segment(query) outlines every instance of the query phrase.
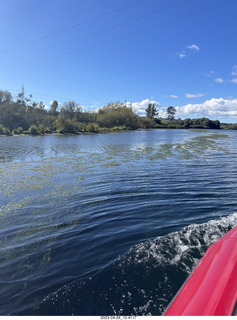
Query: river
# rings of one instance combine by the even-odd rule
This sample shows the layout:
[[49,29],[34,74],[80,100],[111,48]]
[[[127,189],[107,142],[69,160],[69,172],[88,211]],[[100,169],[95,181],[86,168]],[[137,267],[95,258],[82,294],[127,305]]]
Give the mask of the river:
[[118,133],[91,135],[63,136],[26,136],[0,137],[0,311],[0,315],[161,315],[171,300],[209,246],[237,224],[237,152],[236,147],[237,131],[213,130],[141,130]]

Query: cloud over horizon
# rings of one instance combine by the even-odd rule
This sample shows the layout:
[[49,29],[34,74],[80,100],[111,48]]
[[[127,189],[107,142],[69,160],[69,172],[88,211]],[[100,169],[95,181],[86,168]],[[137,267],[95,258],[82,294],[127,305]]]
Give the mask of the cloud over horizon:
[[[180,118],[184,119],[187,118],[204,117],[208,117],[214,119],[229,118],[227,117],[237,118],[237,98],[230,97],[225,99],[223,98],[214,98],[207,100],[202,103],[194,104],[189,104],[182,106],[175,106],[176,111],[176,118]],[[162,106],[159,102],[149,99],[145,99],[139,102],[127,102],[127,106],[131,106],[135,112],[141,116],[145,116],[145,110],[149,103],[154,103],[156,107],[159,111],[159,117],[166,118],[167,107]]]
[[182,117],[182,116],[193,115],[199,117],[216,117],[217,119],[221,117],[237,117],[237,99],[212,98],[212,99],[204,101],[203,103],[197,104],[188,104],[180,107],[176,107],[177,112],[177,116]]

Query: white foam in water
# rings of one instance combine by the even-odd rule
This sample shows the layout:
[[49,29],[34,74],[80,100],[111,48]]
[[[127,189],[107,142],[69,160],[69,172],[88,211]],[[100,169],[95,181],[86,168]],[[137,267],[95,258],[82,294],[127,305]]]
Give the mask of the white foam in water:
[[[230,215],[216,220],[211,220],[205,223],[199,224],[193,224],[186,227],[180,231],[175,232],[145,242],[135,246],[124,256],[120,258],[118,265],[125,271],[128,265],[132,266],[132,270],[139,270],[142,272],[141,276],[145,276],[145,280],[139,284],[145,286],[146,282],[155,283],[155,288],[152,289],[150,294],[146,296],[142,289],[140,295],[144,304],[134,308],[135,315],[148,315],[151,311],[155,314],[162,314],[170,301],[179,288],[176,283],[178,281],[180,287],[187,276],[191,273],[207,250],[209,246],[215,242],[237,225],[237,212]],[[154,303],[150,305],[153,295],[155,298],[154,300],[157,307],[154,309]],[[129,277],[132,275],[129,272]]]
[[182,263],[187,272],[190,273],[199,260],[200,259],[195,256],[202,257],[209,246],[215,242],[231,229],[237,225],[237,213],[235,213],[217,220],[211,220],[202,224],[193,224],[186,227],[180,231],[175,232],[145,242],[135,246],[129,251],[127,257],[130,257],[133,263],[145,263],[149,260],[153,260],[153,264],[163,265],[167,263],[171,265]]

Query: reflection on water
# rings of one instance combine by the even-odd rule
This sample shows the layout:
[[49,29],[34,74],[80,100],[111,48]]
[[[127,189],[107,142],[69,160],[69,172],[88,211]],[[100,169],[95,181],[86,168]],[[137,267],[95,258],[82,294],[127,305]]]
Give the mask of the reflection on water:
[[[103,295],[104,290],[110,290],[108,285],[99,281],[106,282],[106,273],[109,269],[111,279],[119,275],[114,271],[123,270],[117,261],[134,245],[143,246],[144,241],[166,235],[196,223],[202,223],[236,212],[236,132],[225,131],[163,130],[140,130],[133,132],[125,132],[117,134],[98,135],[23,137],[0,137],[0,217],[1,223],[0,244],[1,314],[18,313],[22,310],[39,310],[40,314],[46,314],[51,308],[49,299],[47,306],[38,308],[41,301],[48,295],[74,281],[83,281],[100,273],[99,278],[93,278],[97,287],[97,293]],[[148,314],[152,310],[148,301],[155,294],[157,300],[164,299],[163,294],[167,295],[163,308],[180,284],[180,281],[175,282],[171,291],[162,292],[150,286],[151,294],[144,294],[140,306],[136,304],[138,298],[132,290],[132,285],[139,288],[139,271],[133,262],[125,272],[126,290],[135,296],[130,295],[128,300],[131,306],[124,309],[135,314]],[[74,291],[75,297],[86,295],[89,288],[87,280],[86,284]],[[71,314],[72,308],[76,310],[75,301],[65,305],[65,309],[59,308],[62,314]],[[103,310],[117,314],[124,314],[121,307],[110,302],[114,306]],[[153,282],[155,274],[155,265],[149,269],[148,282]],[[167,265],[166,275],[169,282],[174,278]],[[138,277],[128,284],[129,278],[133,272],[137,272]],[[117,284],[119,292],[127,297],[122,285]],[[169,253],[172,262],[177,258],[172,249]],[[146,247],[143,251],[144,255],[152,251]],[[96,310],[88,309],[88,314],[96,314]],[[114,298],[110,295],[105,295],[108,301]],[[77,314],[83,313],[83,308],[78,308]],[[194,260],[200,258],[200,254],[196,257],[192,252]],[[101,302],[100,298],[97,302],[97,308]],[[130,259],[130,253],[125,259]]]

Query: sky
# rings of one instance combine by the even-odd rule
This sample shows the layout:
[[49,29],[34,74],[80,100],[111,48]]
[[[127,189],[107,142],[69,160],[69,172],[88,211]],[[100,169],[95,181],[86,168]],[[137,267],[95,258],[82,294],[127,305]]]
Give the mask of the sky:
[[69,100],[74,100],[86,110],[96,110],[110,102],[120,101],[132,107],[139,115],[143,115],[148,104],[155,103],[161,117],[165,117],[167,108],[171,106],[176,108],[176,119],[207,117],[213,120],[217,119],[223,122],[237,122],[237,0],[59,0],[1,0],[0,39],[0,90],[9,90],[14,97],[21,91],[23,84],[26,95],[32,94],[35,102],[43,102],[48,108],[53,100],[57,100],[60,105]]

